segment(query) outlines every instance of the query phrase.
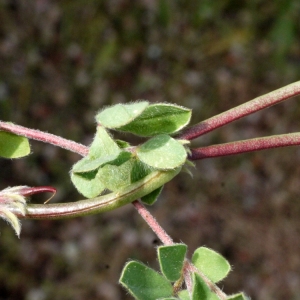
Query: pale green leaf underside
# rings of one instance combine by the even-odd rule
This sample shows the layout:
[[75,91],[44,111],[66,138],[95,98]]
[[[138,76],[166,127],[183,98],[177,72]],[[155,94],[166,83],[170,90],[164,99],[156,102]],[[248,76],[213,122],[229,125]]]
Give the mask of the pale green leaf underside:
[[171,104],[158,103],[149,106],[136,118],[133,121],[126,125],[118,128],[119,130],[133,133],[134,134],[142,136],[152,136],[160,134],[169,134],[174,133],[178,131],[184,127],[189,123],[191,116],[191,110],[183,107]]
[[93,159],[92,160],[89,156],[85,157],[79,161],[73,166],[72,171],[72,172],[77,173],[84,173],[96,170],[97,169],[104,164],[109,162],[112,161],[117,158],[118,154],[117,153],[114,155],[103,156]]
[[71,179],[73,183],[79,192],[83,195],[88,198],[93,198],[97,196],[102,193],[105,189],[105,187],[97,175],[97,171],[93,171],[95,172],[83,173],[71,173]]
[[176,245],[165,246],[161,246],[157,248],[159,262],[161,271],[166,278],[170,281],[174,282],[180,278],[186,253],[187,251],[187,246],[183,244],[174,244]]
[[142,113],[146,108],[150,104],[146,101],[141,101],[141,102],[126,104],[119,104],[109,107],[98,113],[96,117],[96,121],[103,126],[110,129],[116,129],[129,123]]
[[14,134],[2,131],[0,131],[0,156],[6,158],[10,158],[10,159],[23,157],[28,155],[29,153],[30,155],[30,147],[28,139]]
[[200,270],[212,281],[216,283],[220,281],[226,277],[230,271],[231,267],[227,260],[222,256],[218,253],[211,249],[204,247],[199,247],[194,253],[192,257],[192,261],[195,266]]
[[99,178],[106,188],[112,191],[117,191],[121,188],[127,186],[131,184],[130,175],[133,163],[131,160],[130,160],[118,166],[112,165],[109,164],[99,169],[98,174],[97,174]]
[[120,282],[130,293],[134,297],[139,300],[156,300],[162,298],[171,297],[173,291],[171,283],[161,275],[145,265],[135,261],[132,261],[126,264],[121,275]]
[[92,143],[89,150],[88,156],[92,159],[98,158],[103,156],[107,156],[119,154],[120,150],[121,151],[117,144],[108,133],[102,126],[98,126],[96,134]]
[[162,169],[166,170],[169,169],[173,169],[179,166],[183,165],[187,157],[186,151],[183,145],[176,140],[165,134],[163,134],[152,138],[140,146],[137,150],[137,155],[140,160],[149,166],[158,169]]

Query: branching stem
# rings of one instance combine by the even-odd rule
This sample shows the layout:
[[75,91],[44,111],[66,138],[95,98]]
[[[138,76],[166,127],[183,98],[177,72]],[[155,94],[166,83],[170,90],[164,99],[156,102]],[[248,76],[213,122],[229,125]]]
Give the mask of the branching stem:
[[194,160],[217,157],[239,154],[249,152],[274,148],[290,146],[300,145],[300,133],[292,133],[288,134],[285,134],[266,137],[257,138],[232,142],[221,144],[207,146],[194,149],[191,149],[191,154],[189,155],[189,159]]
[[250,101],[233,108],[220,114],[214,116],[191,127],[183,131],[178,137],[180,139],[192,140],[229,123],[268,107],[272,106],[278,103],[300,94],[300,81],[298,81],[269,93],[256,98]]
[[0,121],[0,130],[13,133],[17,135],[23,136],[30,139],[36,140],[57,146],[81,155],[84,156],[88,154],[88,147],[76,142],[69,140],[63,138],[52,134],[33,129],[28,128],[18,125],[11,123]]

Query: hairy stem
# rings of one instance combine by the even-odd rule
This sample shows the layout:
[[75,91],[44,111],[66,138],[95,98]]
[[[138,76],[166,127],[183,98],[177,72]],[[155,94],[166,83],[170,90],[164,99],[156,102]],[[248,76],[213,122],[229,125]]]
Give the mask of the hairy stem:
[[74,202],[49,204],[31,204],[27,205],[25,216],[22,216],[17,210],[15,211],[11,210],[14,214],[21,218],[34,219],[58,219],[88,215],[112,210],[134,201],[139,198],[144,196],[163,185],[179,173],[180,168],[169,171],[155,171],[150,174],[141,180],[134,183],[120,191],[90,199],[86,199]]
[[291,133],[289,134],[285,134],[251,139],[220,144],[207,146],[194,149],[191,149],[191,153],[189,156],[189,160],[197,160],[206,158],[210,158],[238,154],[249,152],[274,148],[291,146],[300,145],[300,133]]
[[166,232],[159,224],[157,221],[145,207],[143,204],[136,200],[136,201],[131,202],[137,210],[138,212],[148,225],[161,241],[164,245],[172,245],[174,244],[172,239]]
[[88,154],[88,147],[70,140],[65,139],[61,137],[48,133],[33,129],[28,128],[18,125],[11,123],[0,121],[0,130],[13,133],[17,135],[23,136],[27,138],[36,140],[54,145],[84,156]]
[[290,98],[300,94],[300,81],[299,81],[286,86],[254,99],[220,114],[214,116],[191,127],[183,131],[178,137],[180,139],[192,140],[202,135],[243,117],[249,115],[258,111],[276,104]]

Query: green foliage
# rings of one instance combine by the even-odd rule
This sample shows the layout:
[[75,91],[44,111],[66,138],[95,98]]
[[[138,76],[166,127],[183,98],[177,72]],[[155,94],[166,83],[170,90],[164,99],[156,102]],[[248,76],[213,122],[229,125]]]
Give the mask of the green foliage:
[[155,300],[161,298],[168,297],[172,296],[173,289],[171,283],[161,275],[156,272],[150,268],[139,262],[131,261],[125,265],[120,278],[120,282],[136,299],[141,300]]
[[192,261],[195,266],[200,270],[212,281],[216,283],[220,281],[226,277],[230,271],[231,267],[227,260],[222,256],[218,253],[209,248],[203,247],[199,247],[194,253],[192,257]]
[[151,205],[153,205],[155,203],[163,188],[163,186],[161,186],[161,187],[142,197],[141,200],[144,204]]
[[174,282],[180,278],[182,274],[183,265],[187,250],[187,246],[183,244],[177,244],[173,245],[167,246],[162,246],[157,248],[158,260],[159,260],[160,268],[163,274],[169,281]]
[[23,157],[28,155],[30,152],[30,147],[29,142],[27,138],[10,133],[2,131],[0,131],[0,156],[4,158],[10,158],[10,159]]
[[187,157],[186,151],[184,147],[181,143],[176,140],[165,134],[162,134],[152,138],[137,148],[137,155],[140,160],[149,166],[158,169],[166,170],[169,169],[173,169],[182,165],[183,165]]
[[216,295],[216,294],[211,291],[204,281],[198,274],[194,273],[193,274],[193,285],[192,296],[191,300],[219,300],[219,299]]
[[[192,278],[191,296],[187,290],[182,290],[178,291],[178,284],[181,285],[183,277],[183,271],[187,250],[187,246],[183,244],[173,244],[175,245],[161,246],[157,248],[157,253],[161,272],[163,276],[151,269],[138,262],[127,263],[124,268],[119,282],[138,300],[147,299],[142,296],[150,294],[149,299],[170,299],[193,300],[217,300],[219,298],[215,292],[217,288],[215,282],[219,281],[226,277],[230,270],[230,266],[226,259],[214,251],[205,247],[201,247],[196,250],[193,255],[193,261],[199,272],[194,272],[191,274]],[[242,293],[230,296],[228,299],[247,300],[247,297]],[[166,282],[174,283],[173,291],[169,296],[170,291]],[[206,282],[211,280],[210,287]],[[160,286],[164,286],[163,290]],[[154,294],[156,298],[152,298]],[[157,285],[157,290],[154,281]]]
[[131,122],[126,125],[119,128],[122,131],[130,132],[138,135],[147,137],[156,135],[161,134],[169,134],[174,133],[178,131],[184,127],[189,123],[191,116],[191,110],[186,108],[171,104],[159,103],[157,104],[149,105],[138,117]]
[[[161,132],[174,133],[190,122],[191,110],[175,105],[158,103],[151,105],[145,101],[128,104],[120,104],[109,107],[97,114],[96,119],[98,123],[97,132],[91,145],[87,156],[83,158],[74,165],[71,171],[71,179],[77,190],[86,197],[91,198],[95,197],[105,190],[117,192],[124,187],[128,186],[144,178],[152,172],[156,170],[173,170],[181,166],[185,163],[187,156],[187,151],[182,141],[178,141]],[[117,140],[115,142],[108,132],[107,129],[115,129],[125,131],[144,136],[152,136],[158,134],[133,150],[128,142]],[[143,197],[142,201],[150,205],[154,203],[162,190],[161,186]]]
[[131,122],[141,114],[146,108],[150,104],[146,101],[136,102],[138,103],[124,104],[118,104],[107,108],[102,111],[96,115],[96,121],[101,125],[107,128],[112,129],[117,129],[121,127],[126,125]]

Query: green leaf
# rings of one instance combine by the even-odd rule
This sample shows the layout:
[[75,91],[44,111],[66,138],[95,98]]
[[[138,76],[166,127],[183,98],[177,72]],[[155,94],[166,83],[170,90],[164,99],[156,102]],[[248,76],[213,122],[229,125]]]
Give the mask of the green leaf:
[[228,298],[226,299],[231,300],[247,300],[251,299],[249,298],[243,293],[239,293],[237,294],[228,296]]
[[93,159],[88,156],[87,156],[83,158],[74,165],[73,164],[72,172],[77,173],[84,173],[93,171],[97,169],[101,166],[107,163],[115,160],[118,156],[117,152],[115,155],[102,156],[97,158],[93,158]]
[[136,152],[139,159],[146,164],[156,169],[162,169],[166,170],[169,169],[173,169],[182,165],[183,165],[186,160],[187,156],[186,150],[182,144],[168,135],[164,134],[152,138],[143,144],[138,148]]
[[127,186],[131,184],[131,178],[130,176],[133,162],[129,160],[119,166],[108,164],[98,170],[98,176],[101,181],[106,188],[112,191],[117,191],[121,188]]
[[141,200],[144,204],[151,205],[153,205],[155,203],[163,188],[163,186],[161,186],[161,187],[142,197]]
[[118,128],[119,130],[133,133],[134,134],[142,136],[152,136],[160,134],[169,134],[174,133],[178,131],[184,127],[189,123],[191,116],[191,110],[177,105],[169,104],[159,103],[148,106],[137,118],[136,117],[133,121],[126,125]]
[[29,153],[30,155],[30,147],[28,139],[24,137],[13,134],[8,132],[0,131],[0,156],[6,158],[10,158],[10,159],[23,157],[28,155]]
[[178,294],[178,295],[180,299],[181,300],[190,300],[190,298],[189,294],[187,290],[181,290]]
[[193,285],[192,296],[192,300],[219,300],[219,299],[216,294],[213,293],[198,274],[194,273],[193,274]]
[[115,140],[115,141],[120,148],[122,149],[130,147],[130,144],[128,142],[118,139]]
[[152,269],[141,263],[134,261],[130,261],[132,262],[127,263],[123,269],[119,282],[129,291],[132,296],[139,300],[156,300],[160,298],[172,297],[173,288],[170,282],[161,275],[156,272]]
[[98,126],[96,134],[92,143],[89,150],[88,156],[92,160],[103,156],[118,155],[121,151],[117,144],[111,137],[106,130],[102,126]]
[[222,256],[218,253],[209,248],[203,247],[199,247],[194,253],[192,257],[192,261],[195,266],[202,272],[212,281],[216,283],[220,281],[226,277],[230,271],[231,267],[228,261]]
[[85,173],[71,173],[71,179],[74,185],[79,192],[83,195],[88,198],[93,198],[97,196],[102,193],[105,189],[105,187],[97,175],[98,171],[94,171]]
[[107,128],[114,129],[118,128],[127,124],[131,122],[141,114],[146,108],[150,104],[146,101],[141,101],[141,102],[126,104],[118,104],[107,108],[102,111],[96,115],[96,119],[97,123]]
[[[153,170],[153,169],[137,159],[135,159],[133,165],[131,173],[131,182],[133,183],[139,180],[140,180],[150,174]],[[141,199],[142,202],[148,205],[151,205],[155,203],[163,188],[163,186],[162,186],[147,195],[143,196]]]
[[148,175],[153,171],[153,168],[150,167],[139,160],[137,159],[136,158],[133,162],[133,165],[131,173],[131,182],[133,183],[137,181],[142,179]]
[[161,271],[166,278],[170,281],[174,282],[180,278],[181,277],[183,265],[185,257],[187,250],[187,246],[184,244],[174,244],[176,245],[165,246],[161,246],[157,248],[159,262]]

